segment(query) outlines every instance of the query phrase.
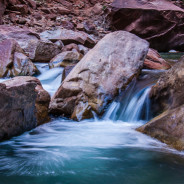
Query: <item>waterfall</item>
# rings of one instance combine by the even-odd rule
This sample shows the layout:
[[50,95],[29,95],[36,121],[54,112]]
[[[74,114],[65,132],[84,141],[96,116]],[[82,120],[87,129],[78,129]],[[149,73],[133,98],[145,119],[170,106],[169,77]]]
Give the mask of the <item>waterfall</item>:
[[37,77],[40,81],[41,82],[44,89],[49,92],[49,93],[52,97],[57,90],[61,84],[62,78],[63,67],[62,69],[61,67],[55,68],[49,69],[49,68],[48,64],[42,63],[36,63],[36,65],[39,70],[41,74],[38,76]]
[[145,121],[149,121],[147,120],[151,119],[150,106],[149,92],[151,87],[151,85],[141,88],[141,89],[136,87],[138,86],[136,81],[134,81],[122,95],[121,95],[119,99],[117,99],[111,104],[106,113],[104,116],[104,119],[109,120],[114,120],[112,121],[120,120],[126,122],[136,122],[141,120]]
[[134,96],[127,105],[126,103],[125,106],[122,111],[118,118],[119,119],[120,119],[127,122],[133,122],[138,121],[142,119],[148,121],[150,117],[150,101],[148,96],[150,89],[150,87],[149,87],[142,90],[136,94]]

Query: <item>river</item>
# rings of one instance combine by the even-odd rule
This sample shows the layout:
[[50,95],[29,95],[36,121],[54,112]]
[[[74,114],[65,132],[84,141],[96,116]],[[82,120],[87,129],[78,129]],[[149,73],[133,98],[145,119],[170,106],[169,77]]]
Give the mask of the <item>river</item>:
[[[108,108],[104,116],[99,118],[77,122],[61,118],[52,118],[51,122],[47,123],[21,135],[0,143],[0,184],[95,184],[184,184],[184,153],[171,149],[166,145],[154,139],[135,131],[136,128],[145,123],[152,117],[148,95],[151,86],[162,72],[144,70],[138,81],[133,81],[127,90],[120,95]],[[49,70],[47,64],[36,64],[41,73],[38,77],[42,83],[43,86],[52,96],[60,84],[61,80],[62,68],[57,68]]]

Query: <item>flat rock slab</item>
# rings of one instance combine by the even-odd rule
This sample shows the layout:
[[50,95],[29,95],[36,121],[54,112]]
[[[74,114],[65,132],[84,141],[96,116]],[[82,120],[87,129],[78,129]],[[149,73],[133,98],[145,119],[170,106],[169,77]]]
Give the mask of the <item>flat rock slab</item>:
[[57,28],[59,29],[53,30],[45,31],[40,34],[41,39],[46,40],[44,39],[49,40],[54,42],[60,40],[65,44],[65,45],[73,43],[80,44],[84,45],[88,47],[93,47],[96,43],[94,39],[90,36],[87,34],[83,32],[79,32],[65,29]]

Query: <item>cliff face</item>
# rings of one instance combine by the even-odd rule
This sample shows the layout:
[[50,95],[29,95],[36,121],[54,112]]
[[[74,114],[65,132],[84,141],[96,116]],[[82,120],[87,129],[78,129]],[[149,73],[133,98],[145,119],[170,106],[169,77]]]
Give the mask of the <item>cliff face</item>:
[[163,52],[168,51],[172,49],[183,51],[184,49],[184,38],[183,34],[184,26],[183,24],[184,20],[184,10],[181,8],[175,5],[170,1],[166,0],[151,0],[147,1],[143,0],[116,0],[111,5],[112,9],[111,18],[112,18],[111,25],[114,30],[124,30],[135,34],[142,38],[147,40],[150,44],[151,47],[155,49]]

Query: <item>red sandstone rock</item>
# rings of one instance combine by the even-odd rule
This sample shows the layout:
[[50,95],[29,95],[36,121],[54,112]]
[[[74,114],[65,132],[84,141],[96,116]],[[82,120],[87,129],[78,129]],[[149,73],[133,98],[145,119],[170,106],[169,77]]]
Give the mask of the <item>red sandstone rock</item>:
[[0,0],[0,26],[2,23],[2,17],[5,11],[6,7],[6,0]]
[[29,13],[29,9],[27,5],[23,5],[22,4],[18,5],[15,5],[8,9],[10,9],[11,10],[20,12],[22,15],[27,15]]
[[12,79],[1,83],[0,84],[0,127],[1,127],[0,132],[0,140],[7,139],[11,138],[12,136],[16,136],[26,131],[28,131],[34,128],[38,125],[46,122],[49,120],[48,113],[48,106],[50,101],[50,97],[48,93],[43,89],[39,80],[34,77],[16,77]]
[[161,57],[157,51],[153,49],[149,49],[147,56],[144,62],[144,68],[153,69],[162,70],[166,70],[170,68],[171,68],[170,64],[167,62],[162,58]]
[[13,40],[7,39],[7,40],[0,42],[0,77],[11,77],[21,75],[33,75],[39,72],[36,67],[25,54],[23,50],[20,47],[17,42]]
[[41,38],[44,39],[48,39],[54,42],[60,40],[66,45],[72,43],[80,44],[85,45],[89,47],[93,47],[95,45],[95,41],[87,34],[83,32],[78,32],[70,30],[64,29],[55,29],[57,30],[50,31],[46,31],[40,34]]
[[25,50],[26,53],[29,53],[29,41],[36,40],[34,41],[38,41],[40,39],[39,35],[33,32],[28,29],[24,29],[12,26],[2,25],[0,27],[0,41],[7,39],[13,39],[17,41],[21,47],[21,48]]
[[57,13],[61,15],[66,15],[71,13],[71,11],[70,10],[63,7],[58,7],[56,10]]
[[116,30],[123,30],[128,31],[137,35],[140,37],[145,39],[150,42],[150,47],[155,49],[159,51],[168,51],[172,49],[177,50],[184,51],[184,24],[183,26],[184,18],[184,10],[180,8],[175,5],[170,1],[164,0],[146,0],[148,1],[142,0],[114,0],[111,6],[112,8],[112,13],[111,15],[112,19],[111,23],[112,27]]
[[75,50],[79,52],[80,52],[79,49],[78,45],[73,43],[68,45],[67,45],[62,48],[62,52],[66,51],[70,51]]
[[22,49],[26,52],[31,60],[39,62],[48,62],[54,57],[61,52],[61,49],[55,44],[49,41],[41,41],[39,35],[33,32],[28,29],[23,29],[11,26],[1,25],[0,28],[0,41],[2,40],[9,39],[13,39],[17,41]]

